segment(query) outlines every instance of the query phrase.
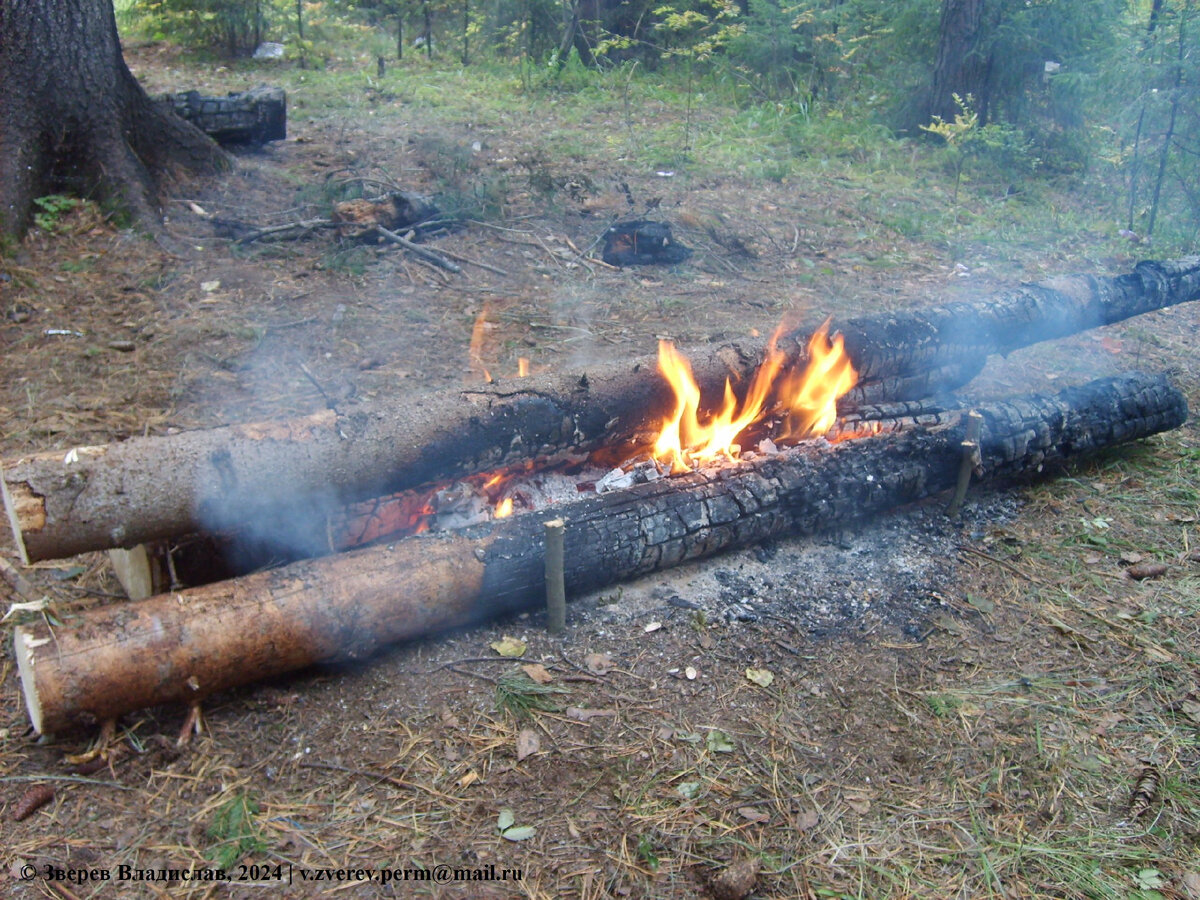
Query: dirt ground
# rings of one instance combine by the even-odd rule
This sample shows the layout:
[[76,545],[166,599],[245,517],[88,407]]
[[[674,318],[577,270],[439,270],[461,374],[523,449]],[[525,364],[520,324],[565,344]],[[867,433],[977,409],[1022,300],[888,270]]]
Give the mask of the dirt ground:
[[[278,896],[584,897],[741,896],[711,882],[735,862],[757,860],[755,897],[984,896],[1123,896],[1087,886],[1128,885],[1128,896],[1191,896],[1200,849],[1197,538],[1200,436],[1194,424],[1032,486],[975,491],[959,521],[944,516],[944,497],[817,540],[782,540],[574,600],[560,640],[535,613],[398,646],[358,666],[327,667],[212,697],[204,706],[204,732],[178,748],[183,709],[154,709],[123,719],[102,768],[71,761],[97,736],[79,733],[41,742],[29,732],[5,621],[0,670],[0,893],[15,897],[261,897],[263,887],[245,882],[53,881],[46,872],[227,868],[236,877],[267,879]],[[660,335],[690,347],[772,329],[784,315],[857,314],[976,295],[1061,272],[1123,273],[1137,256],[1007,254],[981,247],[962,258],[870,222],[851,186],[662,177],[651,171],[572,171],[569,161],[528,159],[531,122],[440,121],[428,130],[382,114],[364,123],[315,114],[292,122],[289,140],[240,155],[229,178],[184,187],[168,206],[168,235],[160,244],[112,227],[88,206],[29,236],[15,259],[0,261],[0,456],[323,410],[327,400],[425,392],[515,372],[519,356],[544,370],[583,372],[600,362],[651,353]],[[506,274],[465,263],[462,275],[445,274],[393,248],[341,245],[329,234],[238,249],[204,215],[268,225],[319,214],[339,180],[388,177],[430,194],[444,187],[449,158],[472,180],[507,172],[502,211],[430,243]],[[1198,408],[1196,304],[993,360],[969,397],[1048,389],[1129,368],[1168,369]],[[614,269],[598,262],[597,240],[611,220],[650,212],[697,252],[679,267]],[[102,553],[20,570],[60,610],[121,601]],[[530,663],[543,666],[557,692],[536,695],[529,711],[503,692],[508,673]],[[1145,821],[1122,827],[1135,781],[1152,764],[1165,784]],[[439,865],[482,876],[517,868],[520,879],[433,884],[416,873]],[[145,49],[133,57],[140,76],[161,87],[182,76]],[[1134,553],[1171,564],[1164,578],[1140,582],[1121,576]],[[309,884],[300,871],[371,869],[375,880]],[[33,785],[51,785],[54,798],[20,822],[14,813]],[[521,660],[501,658],[489,645],[508,635],[528,644]],[[747,669],[771,673],[768,686],[747,678]],[[23,599],[0,582],[4,606]],[[0,554],[19,564],[7,533]],[[1071,868],[1094,858],[1100,875]]]

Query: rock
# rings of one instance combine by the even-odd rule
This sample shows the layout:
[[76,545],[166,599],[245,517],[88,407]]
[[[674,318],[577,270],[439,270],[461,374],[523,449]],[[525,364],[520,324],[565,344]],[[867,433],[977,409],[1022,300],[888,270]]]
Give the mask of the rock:
[[757,857],[742,860],[730,865],[717,877],[711,882],[710,889],[715,900],[741,900],[749,894],[754,888],[761,863]]

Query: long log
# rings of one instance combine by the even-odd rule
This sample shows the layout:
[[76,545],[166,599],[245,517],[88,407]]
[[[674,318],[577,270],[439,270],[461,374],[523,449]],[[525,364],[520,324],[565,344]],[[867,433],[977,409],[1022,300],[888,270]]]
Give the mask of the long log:
[[[385,644],[522,608],[539,601],[544,590],[544,515],[520,515],[456,533],[432,533],[183,591],[81,612],[53,629],[46,622],[14,629],[14,645],[28,710],[35,729],[44,734],[103,720],[146,706],[194,700],[219,690],[288,672],[319,661],[363,659]],[[782,454],[642,485],[554,508],[565,524],[564,580],[570,595],[783,534],[809,534],[949,489],[957,479],[964,431],[960,415],[923,417],[935,425],[829,444],[822,440],[806,442]],[[1186,399],[1162,377],[1134,375],[1102,380],[1049,397],[1032,397],[983,408],[979,470],[984,477],[1025,475],[1099,449],[1178,426],[1186,417]]]
[[[19,551],[26,563],[197,532],[243,532],[250,541],[275,543],[293,556],[319,548],[326,518],[344,504],[501,467],[517,461],[624,441],[662,419],[673,399],[649,358],[576,375],[540,376],[324,412],[286,422],[243,425],[36,454],[0,464],[0,487]],[[1176,261],[1139,263],[1133,273],[1113,278],[1064,276],[985,300],[851,319],[836,324],[864,381],[848,397],[854,404],[920,398],[963,385],[977,374],[988,355],[1200,298],[1200,256]],[[696,379],[707,396],[719,396],[726,377],[746,381],[762,358],[763,344],[734,343],[692,358]],[[793,330],[779,345],[801,362],[810,327]]]

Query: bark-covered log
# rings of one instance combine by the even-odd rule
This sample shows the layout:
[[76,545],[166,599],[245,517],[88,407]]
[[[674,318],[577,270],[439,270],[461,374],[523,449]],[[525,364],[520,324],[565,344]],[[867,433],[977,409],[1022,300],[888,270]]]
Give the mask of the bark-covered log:
[[[576,375],[540,376],[320,413],[285,423],[245,425],[31,456],[0,464],[0,483],[17,544],[26,562],[197,532],[243,531],[250,540],[272,540],[291,556],[321,548],[326,518],[342,505],[541,456],[619,443],[660,422],[672,405],[672,394],[650,358]],[[1061,277],[982,301],[850,319],[837,325],[863,382],[848,395],[854,404],[920,398],[962,385],[977,373],[989,355],[1200,297],[1200,256],[1177,261],[1140,263],[1133,273],[1115,278]],[[692,358],[696,379],[707,397],[719,397],[726,377],[745,384],[762,358],[762,344],[731,344]],[[781,344],[792,359],[802,360],[810,330],[794,330]]]
[[[1171,261],[1139,262],[1132,273],[1115,277],[1067,275],[1024,286],[983,301],[966,301],[835,322],[865,387],[877,380],[945,370],[940,388],[951,390],[974,377],[990,353],[1001,353],[1113,323],[1165,307],[1200,299],[1200,255]],[[807,338],[807,331],[793,332],[790,338],[800,347]],[[914,399],[892,395],[884,399]],[[962,366],[959,376],[951,370]],[[924,387],[932,394],[932,383]]]
[[188,121],[222,144],[261,144],[286,138],[286,94],[283,89],[264,85],[244,92],[232,92],[224,97],[203,96],[196,90],[161,95],[161,99],[179,116]]
[[[457,533],[428,534],[144,600],[84,611],[52,630],[46,623],[15,628],[15,649],[32,724],[43,733],[109,718],[148,705],[197,699],[212,692],[290,671],[318,661],[363,658],[384,644],[522,608],[541,600],[544,588],[544,515],[520,515]],[[830,444],[812,440],[782,454],[655,482],[557,507],[553,513],[565,521],[565,585],[571,595],[782,534],[804,534],[847,523],[953,486],[959,469],[963,428],[953,416],[929,416],[934,426]],[[1032,475],[1052,463],[1177,426],[1186,418],[1186,400],[1164,378],[1135,375],[1098,381],[1054,396],[1015,400],[982,410],[981,471],[984,476]]]

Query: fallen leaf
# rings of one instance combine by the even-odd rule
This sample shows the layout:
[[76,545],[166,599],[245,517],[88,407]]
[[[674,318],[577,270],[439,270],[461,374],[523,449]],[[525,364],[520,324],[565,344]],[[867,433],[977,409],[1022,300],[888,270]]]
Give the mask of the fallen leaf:
[[725,753],[735,751],[735,745],[730,736],[726,733],[717,729],[713,729],[708,732],[706,739],[706,746],[709,752],[720,752]]
[[860,815],[864,815],[869,811],[871,802],[869,797],[858,795],[847,795],[845,798],[848,806]]
[[816,826],[819,822],[819,814],[814,810],[810,809],[802,812],[796,817],[794,826],[797,831],[803,831],[808,830]]
[[772,672],[766,669],[758,668],[746,668],[745,673],[745,677],[752,682],[764,688],[769,687],[773,682],[775,678]]
[[533,681],[540,684],[546,684],[552,681],[553,677],[549,671],[540,663],[534,663],[521,666],[522,671]]
[[700,793],[702,785],[699,781],[680,782],[675,789],[677,794],[685,800],[694,800]]
[[650,633],[658,630],[662,628],[662,623],[658,621],[653,621],[646,624],[643,628],[644,633]]
[[967,603],[975,609],[984,614],[989,614],[993,612],[995,606],[994,602],[987,598],[968,593],[966,596]]
[[1119,556],[1120,562],[1130,565],[1138,563],[1145,559],[1144,555],[1140,553],[1132,551],[1124,551]]
[[1186,699],[1180,702],[1180,711],[1196,724],[1200,726],[1200,702],[1190,699]]
[[529,839],[536,834],[536,828],[533,826],[520,826],[507,829],[503,831],[501,836],[505,839],[513,842],[517,842]]
[[1182,877],[1181,881],[1190,900],[1200,900],[1200,872],[1186,872]]
[[744,806],[737,809],[738,814],[743,818],[749,821],[760,824],[765,823],[770,821],[770,816],[765,812],[754,807]]
[[609,710],[590,708],[567,707],[566,714],[569,719],[584,722],[590,721],[593,718],[617,715],[615,710]]
[[489,646],[501,656],[508,658],[515,658],[523,656],[526,651],[527,647],[526,643],[516,638],[506,636],[499,640],[492,642]]
[[470,770],[460,778],[458,783],[460,788],[464,788],[468,787],[476,782],[480,779],[480,775],[475,770]]
[[521,730],[518,734],[516,741],[516,752],[518,761],[522,761],[531,755],[538,752],[541,748],[539,735],[532,729],[527,728]]
[[598,676],[602,676],[606,674],[613,668],[614,664],[611,655],[607,653],[597,653],[593,652],[586,655],[584,659],[584,664],[588,671],[593,674]]
[[1159,577],[1163,575],[1169,570],[1168,566],[1162,563],[1152,562],[1142,562],[1130,566],[1125,569],[1125,574],[1131,579],[1141,580]]
[[515,815],[511,809],[507,808],[502,808],[497,819],[497,830],[502,832],[512,827],[515,823]]
[[201,290],[206,293],[210,293],[215,291],[220,288],[221,282],[217,280],[202,282],[200,285]]
[[1050,626],[1060,633],[1066,635],[1079,635],[1079,631],[1051,614],[1047,618]]
[[1101,554],[1093,552],[1085,555],[1084,560],[1085,564],[1090,565],[1095,565],[1101,562],[1103,558]]

